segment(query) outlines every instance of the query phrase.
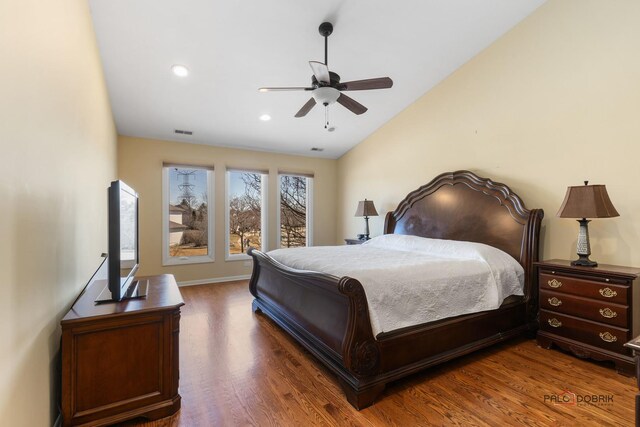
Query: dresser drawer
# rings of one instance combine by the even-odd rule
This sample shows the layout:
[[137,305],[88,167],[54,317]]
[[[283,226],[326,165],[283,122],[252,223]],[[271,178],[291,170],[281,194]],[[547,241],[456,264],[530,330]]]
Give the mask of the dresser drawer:
[[622,345],[630,339],[628,329],[625,329],[573,317],[545,310],[540,310],[540,329],[547,332],[578,341],[611,351],[622,354],[630,355],[630,351]]
[[607,324],[624,328],[628,328],[628,306],[624,305],[614,304],[609,301],[603,301],[578,297],[573,295],[541,290],[540,293],[540,308],[588,319]]
[[627,296],[629,287],[622,284],[614,284],[609,282],[583,279],[557,274],[553,274],[541,272],[539,275],[539,286],[541,290],[548,290],[591,298],[607,302],[627,305]]

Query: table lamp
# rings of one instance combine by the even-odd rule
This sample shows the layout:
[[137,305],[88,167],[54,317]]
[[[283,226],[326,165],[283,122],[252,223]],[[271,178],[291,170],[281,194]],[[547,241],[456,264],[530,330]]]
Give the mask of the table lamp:
[[588,227],[589,220],[586,218],[606,218],[619,216],[608,195],[605,185],[588,185],[588,181],[584,181],[584,186],[572,186],[568,187],[564,200],[557,214],[558,217],[565,218],[576,218],[580,225],[577,243],[577,254],[579,259],[572,261],[570,265],[579,266],[597,267],[597,262],[589,260],[589,255],[591,255]]
[[357,209],[355,215],[357,217],[365,217],[365,227],[364,240],[369,240],[369,226],[368,222],[369,216],[379,216],[374,205],[373,201],[365,199],[364,201],[359,201]]

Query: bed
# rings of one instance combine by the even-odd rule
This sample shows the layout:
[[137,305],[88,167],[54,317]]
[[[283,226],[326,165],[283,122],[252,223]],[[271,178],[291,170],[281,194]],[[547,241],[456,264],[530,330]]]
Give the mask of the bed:
[[499,249],[514,258],[522,267],[523,277],[522,296],[510,296],[496,309],[460,315],[374,334],[363,284],[353,277],[333,275],[325,272],[301,270],[286,266],[269,255],[252,248],[248,252],[254,260],[249,288],[254,297],[253,310],[267,315],[307,349],[336,376],[349,402],[357,409],[363,409],[372,404],[388,383],[427,368],[521,334],[534,331],[537,327],[537,288],[533,264],[538,258],[539,231],[544,212],[540,209],[528,210],[520,198],[505,185],[480,177],[469,171],[457,171],[442,174],[406,196],[396,209],[386,215],[383,233],[479,243]]

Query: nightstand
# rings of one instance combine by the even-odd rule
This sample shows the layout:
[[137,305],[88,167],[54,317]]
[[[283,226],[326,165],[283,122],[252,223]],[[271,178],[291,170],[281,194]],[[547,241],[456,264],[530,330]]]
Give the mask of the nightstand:
[[597,267],[587,267],[571,266],[570,261],[562,260],[550,260],[536,263],[539,287],[539,330],[537,336],[537,342],[541,347],[549,349],[553,344],[580,357],[614,362],[617,372],[629,375],[635,375],[635,362],[630,349],[623,346],[627,341],[640,334],[640,303],[638,299],[640,291],[640,269],[602,264]]
[[358,245],[363,243],[367,240],[354,239],[350,239],[348,238],[344,240],[347,245]]

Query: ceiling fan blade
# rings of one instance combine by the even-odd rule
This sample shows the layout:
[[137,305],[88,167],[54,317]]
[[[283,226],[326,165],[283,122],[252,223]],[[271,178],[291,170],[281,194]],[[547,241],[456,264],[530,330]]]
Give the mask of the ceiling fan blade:
[[354,114],[358,115],[362,114],[368,110],[367,108],[353,99],[343,94],[339,94],[341,95],[337,98],[337,102],[344,106],[346,108],[353,112]]
[[295,115],[296,118],[304,117],[316,104],[316,100],[312,97],[304,105]]
[[354,90],[360,90],[381,89],[390,88],[393,86],[393,82],[391,78],[387,77],[383,77],[379,78],[375,78],[355,81],[341,83],[337,89],[345,91]]
[[314,89],[315,88],[309,87],[262,87],[258,89],[260,92],[277,91],[310,91]]
[[330,83],[330,77],[328,68],[326,64],[320,62],[314,61],[308,61],[311,67],[314,75],[317,81],[328,84]]

